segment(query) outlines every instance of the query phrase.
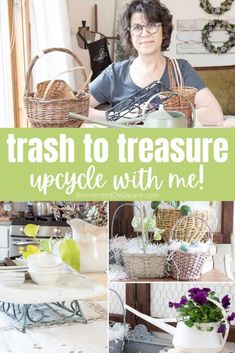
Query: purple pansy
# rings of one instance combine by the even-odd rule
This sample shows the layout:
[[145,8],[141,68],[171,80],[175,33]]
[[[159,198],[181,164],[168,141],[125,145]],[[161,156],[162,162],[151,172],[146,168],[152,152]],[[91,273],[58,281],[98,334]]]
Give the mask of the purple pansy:
[[186,304],[188,301],[186,296],[182,296],[180,302],[181,306]]
[[199,305],[204,305],[207,301],[207,295],[205,291],[201,290],[199,290],[192,298],[195,303]]
[[222,324],[218,327],[217,332],[220,333],[225,333],[226,329],[226,328],[225,324]]
[[172,308],[178,309],[180,307],[186,304],[188,301],[186,297],[187,296],[182,296],[180,302],[178,303],[169,302],[169,307]]
[[210,289],[208,288],[202,288],[204,289],[196,288],[191,288],[189,291],[190,294],[189,295],[192,300],[197,304],[200,305],[204,305],[206,303],[207,299],[207,295],[210,291]]
[[230,297],[229,299],[228,295],[225,295],[222,299],[221,301],[222,305],[224,308],[225,309],[227,309],[230,305]]
[[227,317],[229,318],[227,318],[229,322],[234,320],[235,318],[235,312],[233,312]]
[[196,287],[189,289],[188,291],[190,294],[189,295],[191,299],[193,295],[194,297],[195,293],[196,295],[197,293],[200,289],[198,288],[194,288]]

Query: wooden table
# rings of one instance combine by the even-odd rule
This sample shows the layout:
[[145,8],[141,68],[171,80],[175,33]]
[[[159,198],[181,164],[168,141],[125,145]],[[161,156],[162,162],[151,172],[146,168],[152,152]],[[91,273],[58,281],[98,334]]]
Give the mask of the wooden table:
[[191,282],[227,282],[234,283],[232,280],[223,273],[220,271],[216,269],[213,269],[213,270],[206,273],[201,276],[200,279],[199,279],[195,281],[176,281],[178,280],[171,278],[173,277],[155,278],[142,278],[127,280],[122,280],[122,282],[134,283],[135,282],[143,282],[147,283],[158,282],[186,282],[184,283]]

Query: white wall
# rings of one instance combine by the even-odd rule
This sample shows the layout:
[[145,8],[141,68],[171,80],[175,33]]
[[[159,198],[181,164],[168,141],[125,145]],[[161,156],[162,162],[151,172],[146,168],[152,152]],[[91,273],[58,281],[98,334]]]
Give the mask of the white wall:
[[[89,56],[87,50],[79,49],[76,40],[75,34],[79,25],[81,25],[81,20],[87,20],[87,25],[91,25],[91,29],[94,29],[94,4],[98,4],[98,19],[99,31],[108,36],[113,35],[114,33],[115,24],[119,11],[115,14],[115,6],[117,5],[119,10],[129,0],[67,0],[69,8],[73,46],[74,50],[79,56],[85,65],[89,66]],[[211,54],[188,54],[180,55],[176,54],[176,46],[177,42],[176,37],[177,34],[176,21],[181,19],[212,19],[216,17],[208,14],[200,8],[198,0],[162,0],[162,2],[169,8],[173,15],[173,19],[175,30],[173,31],[171,47],[167,55],[177,57],[182,57],[186,59],[194,66],[207,66],[230,65],[235,64],[235,54],[229,54],[229,53],[221,55]],[[235,1],[230,10],[223,15],[217,17],[220,19],[229,19],[235,16]],[[222,0],[211,0],[211,4],[214,6],[220,6]]]
[[67,0],[69,12],[72,41],[72,47],[74,52],[79,58],[82,62],[84,66],[90,70],[90,62],[88,50],[82,49],[78,46],[76,36],[78,30],[78,26],[82,26],[81,20],[86,20],[86,26],[90,26],[90,30],[94,31],[94,5],[97,4],[98,8],[98,31],[102,33],[107,36],[113,36],[114,32],[115,16],[115,0]]
[[[209,66],[230,65],[235,64],[235,54],[229,54],[229,53],[221,55],[211,54],[188,54],[180,55],[176,54],[176,40],[177,30],[176,21],[180,19],[206,19],[210,20],[215,18],[215,16],[207,14],[199,5],[199,1],[189,0],[161,0],[170,10],[173,15],[174,31],[173,31],[171,47],[169,52],[166,54],[175,57],[182,57],[190,62],[194,66]],[[216,17],[219,19],[228,19],[235,16],[235,4],[234,2],[230,10],[221,16]],[[220,6],[222,0],[211,0],[210,3],[214,6]]]

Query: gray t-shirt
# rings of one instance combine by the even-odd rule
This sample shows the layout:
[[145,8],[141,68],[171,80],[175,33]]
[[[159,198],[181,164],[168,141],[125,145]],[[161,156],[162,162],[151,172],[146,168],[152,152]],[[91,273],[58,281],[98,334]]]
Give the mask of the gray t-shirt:
[[[134,83],[131,78],[130,73],[130,66],[134,59],[130,59],[123,61],[114,63],[108,66],[95,80],[91,82],[89,86],[90,94],[100,103],[104,103],[108,102],[113,106],[128,98],[130,96],[136,93],[141,88]],[[186,60],[182,59],[177,59],[181,72],[184,81],[184,85],[196,88],[199,90],[205,87],[204,83],[200,78],[197,73],[194,69]],[[168,68],[166,63],[166,65],[161,81],[166,87],[169,87],[168,72]]]

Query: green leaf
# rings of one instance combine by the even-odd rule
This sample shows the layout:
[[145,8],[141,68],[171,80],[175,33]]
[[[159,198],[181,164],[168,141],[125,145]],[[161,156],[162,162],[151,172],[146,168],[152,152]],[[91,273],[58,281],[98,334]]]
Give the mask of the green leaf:
[[59,248],[59,252],[62,260],[64,262],[74,269],[79,272],[80,270],[80,248],[78,243],[73,239],[66,239],[60,244]]
[[30,256],[34,254],[39,253],[41,252],[39,248],[37,246],[33,245],[27,245],[26,249],[28,250],[22,252],[23,257],[26,259]]
[[51,238],[49,239],[45,239],[40,241],[39,243],[41,250],[46,252],[48,253],[52,253],[53,247],[53,243]]
[[156,210],[160,204],[162,202],[160,201],[152,201],[151,204],[151,208],[154,210]]
[[180,201],[173,201],[171,202],[173,207],[177,209],[179,207],[180,203]]
[[185,205],[183,205],[182,207],[181,205],[180,211],[182,216],[185,216],[190,214],[191,212],[191,208],[189,206]]
[[38,232],[40,228],[40,226],[35,224],[28,224],[24,227],[24,231],[23,229],[25,235],[29,237],[33,237],[35,238],[38,233]]
[[186,320],[185,323],[185,325],[191,328],[192,326],[193,328],[194,323],[191,319],[190,320]]

